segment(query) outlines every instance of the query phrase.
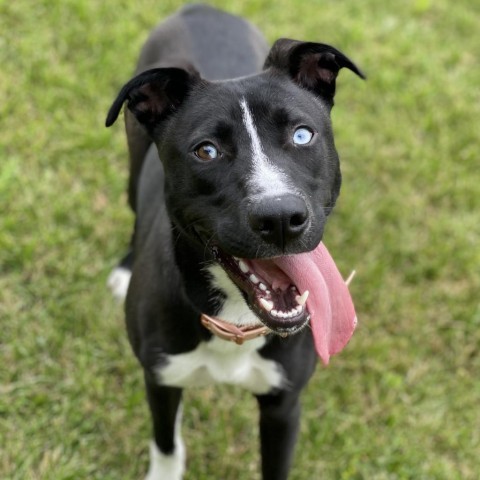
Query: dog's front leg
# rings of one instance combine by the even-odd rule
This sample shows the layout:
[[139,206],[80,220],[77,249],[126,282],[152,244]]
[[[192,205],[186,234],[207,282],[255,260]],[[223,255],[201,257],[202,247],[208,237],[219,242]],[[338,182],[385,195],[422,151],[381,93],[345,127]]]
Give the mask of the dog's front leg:
[[260,409],[260,432],[261,452],[262,470],[263,480],[287,480],[298,432],[300,413],[299,392],[283,390],[276,394],[263,395],[257,396]]
[[178,388],[159,386],[146,373],[145,380],[148,401],[153,423],[153,438],[150,445],[150,466],[145,480],[181,480],[185,469],[185,448],[180,434],[182,409],[181,402],[182,390]]

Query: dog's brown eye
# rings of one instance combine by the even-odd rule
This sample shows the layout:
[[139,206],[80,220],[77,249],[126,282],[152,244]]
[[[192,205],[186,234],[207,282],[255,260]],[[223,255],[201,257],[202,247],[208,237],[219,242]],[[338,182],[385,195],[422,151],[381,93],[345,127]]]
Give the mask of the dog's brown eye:
[[218,155],[218,151],[215,146],[210,143],[205,143],[196,148],[195,152],[194,152],[196,156],[202,160],[209,161],[217,158],[219,154]]

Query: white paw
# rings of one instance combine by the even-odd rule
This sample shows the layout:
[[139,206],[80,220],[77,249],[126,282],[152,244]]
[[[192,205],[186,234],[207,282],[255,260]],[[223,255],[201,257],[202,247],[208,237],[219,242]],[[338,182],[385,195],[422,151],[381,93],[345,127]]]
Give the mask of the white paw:
[[182,441],[177,438],[175,451],[170,455],[163,454],[158,448],[153,440],[150,443],[150,466],[145,480],[181,480],[183,476],[185,465],[185,448]]
[[130,281],[131,275],[131,270],[121,267],[116,267],[110,274],[107,280],[107,285],[116,300],[121,301],[125,299]]

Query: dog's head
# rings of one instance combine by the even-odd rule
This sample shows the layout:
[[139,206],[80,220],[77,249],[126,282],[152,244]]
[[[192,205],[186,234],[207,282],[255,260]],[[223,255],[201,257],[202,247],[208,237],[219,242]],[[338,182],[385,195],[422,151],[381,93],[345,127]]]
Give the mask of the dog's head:
[[219,82],[207,82],[193,69],[166,68],[149,70],[135,77],[123,87],[111,108],[106,121],[108,127],[115,121],[124,103],[156,143],[165,171],[165,194],[169,214],[176,227],[211,250],[228,275],[243,292],[250,306],[266,325],[278,331],[295,331],[309,320],[304,289],[292,277],[300,275],[300,264],[287,268],[286,264],[298,254],[315,250],[320,245],[326,220],[334,205],[340,190],[341,176],[330,120],[337,74],[344,66],[363,78],[363,73],[343,54],[328,45],[281,39],[274,44],[266,60],[263,72],[245,78]]

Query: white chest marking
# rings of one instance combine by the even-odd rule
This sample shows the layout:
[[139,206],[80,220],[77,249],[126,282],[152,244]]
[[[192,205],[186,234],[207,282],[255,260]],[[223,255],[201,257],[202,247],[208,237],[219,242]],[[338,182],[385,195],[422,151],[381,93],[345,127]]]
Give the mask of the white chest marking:
[[243,97],[239,104],[241,105],[243,122],[249,136],[251,144],[252,162],[252,171],[248,183],[252,195],[273,196],[292,192],[294,188],[290,183],[284,172],[271,162],[264,152],[252,114],[245,99]]
[[256,394],[266,394],[273,388],[280,388],[283,384],[283,375],[279,367],[275,362],[261,357],[257,350],[265,343],[265,338],[258,338],[247,342],[240,346],[215,337],[210,342],[201,342],[195,350],[182,354],[168,356],[168,364],[159,368],[156,373],[160,384],[178,387],[202,387],[218,383],[222,383],[240,386]]

